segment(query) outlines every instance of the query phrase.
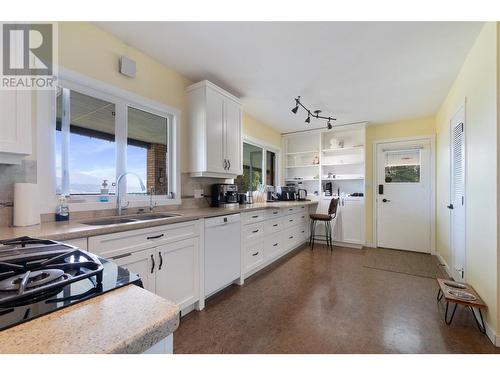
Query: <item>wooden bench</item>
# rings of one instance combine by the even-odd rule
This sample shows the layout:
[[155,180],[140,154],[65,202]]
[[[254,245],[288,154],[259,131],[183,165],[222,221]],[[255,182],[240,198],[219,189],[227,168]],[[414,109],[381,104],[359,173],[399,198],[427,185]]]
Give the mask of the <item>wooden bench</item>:
[[[487,307],[485,303],[471,285],[465,283],[461,283],[446,279],[437,279],[439,286],[437,298],[438,303],[444,297],[446,302],[445,321],[447,325],[451,324],[458,305],[466,306],[472,313],[480,332],[484,334],[486,331],[481,309]],[[450,302],[451,303],[455,304],[450,317],[448,319],[448,311]],[[476,315],[474,308],[478,309],[479,319]]]

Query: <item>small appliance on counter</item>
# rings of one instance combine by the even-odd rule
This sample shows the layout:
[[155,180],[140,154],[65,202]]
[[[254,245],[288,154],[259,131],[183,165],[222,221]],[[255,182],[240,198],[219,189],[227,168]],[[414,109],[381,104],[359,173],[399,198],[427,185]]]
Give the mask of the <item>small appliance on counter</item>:
[[238,196],[238,201],[240,205],[244,205],[247,204],[247,194],[245,194],[239,193]]
[[275,191],[274,186],[268,185],[266,188],[266,202],[271,202],[276,201],[278,200],[278,196],[276,192]]
[[331,182],[327,182],[325,185],[325,190],[324,188],[325,196],[332,196],[333,190],[333,183]]
[[211,188],[211,207],[226,207],[235,206],[239,204],[239,196],[237,190],[237,186],[234,184],[213,184]]
[[298,189],[297,196],[297,200],[302,201],[303,201],[307,200],[307,196],[308,194],[306,189]]
[[10,240],[0,241],[0,330],[13,326],[91,298],[95,297],[112,290],[131,284],[143,287],[142,281],[138,276],[119,266],[113,262],[64,243],[27,237],[21,237]]
[[276,193],[279,201],[291,201],[296,200],[296,191],[294,186],[279,186],[276,189]]

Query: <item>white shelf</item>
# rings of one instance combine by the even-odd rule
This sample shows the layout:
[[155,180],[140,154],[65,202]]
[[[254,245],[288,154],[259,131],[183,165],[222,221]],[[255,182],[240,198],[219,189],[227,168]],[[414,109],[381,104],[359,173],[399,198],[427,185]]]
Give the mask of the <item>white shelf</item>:
[[315,151],[308,151],[294,152],[290,152],[285,154],[285,155],[290,156],[296,155],[309,154],[315,154],[320,152],[317,150],[313,150]]
[[355,177],[337,178],[330,179],[328,178],[323,178],[322,181],[334,181],[351,180],[364,180],[364,176],[358,176],[360,177]]
[[285,181],[294,181],[298,182],[305,181],[307,182],[312,181],[320,181],[319,179],[309,178],[301,178],[299,177],[295,178],[291,177],[293,178],[285,178]]
[[343,163],[327,164],[322,164],[323,167],[328,166],[337,166],[360,165],[365,163],[363,162],[352,162],[348,163]]
[[363,151],[364,149],[364,144],[363,146],[353,147],[336,148],[332,149],[323,149],[322,152],[325,153],[351,153],[354,151]]
[[304,165],[290,166],[286,166],[286,168],[300,168],[315,167],[319,167],[319,164],[312,164],[310,165]]

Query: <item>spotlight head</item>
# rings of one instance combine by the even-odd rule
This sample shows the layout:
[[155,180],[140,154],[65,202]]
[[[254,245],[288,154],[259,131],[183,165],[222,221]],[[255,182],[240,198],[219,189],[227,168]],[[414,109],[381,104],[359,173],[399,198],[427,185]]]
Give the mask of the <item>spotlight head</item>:
[[310,114],[305,121],[305,122],[309,124],[311,120],[310,118]]
[[291,111],[295,114],[297,113],[298,109],[298,105],[294,107]]
[[330,120],[327,125],[327,126],[330,131],[333,127],[331,123],[330,124]]

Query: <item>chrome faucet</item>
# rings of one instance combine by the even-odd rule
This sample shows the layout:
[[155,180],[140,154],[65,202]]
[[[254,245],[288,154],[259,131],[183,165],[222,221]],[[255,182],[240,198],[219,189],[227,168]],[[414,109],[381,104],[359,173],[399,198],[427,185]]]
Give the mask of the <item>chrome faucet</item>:
[[118,177],[116,181],[116,188],[117,196],[116,211],[118,216],[122,215],[122,211],[128,207],[129,206],[129,202],[124,206],[122,206],[121,201],[121,194],[120,183],[123,177],[130,174],[136,176],[140,183],[141,189],[146,192],[146,188],[141,178],[136,173],[130,172],[125,172],[118,176]]

